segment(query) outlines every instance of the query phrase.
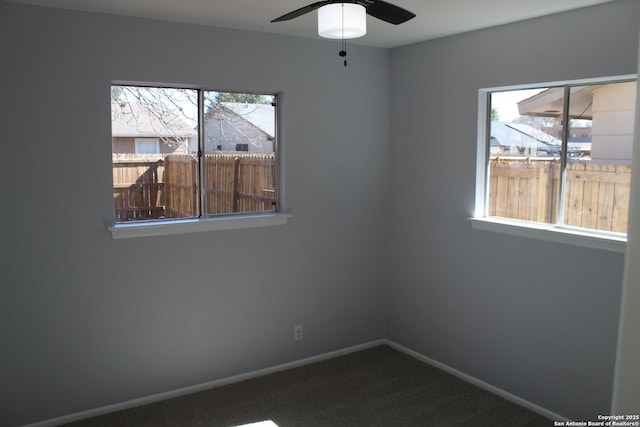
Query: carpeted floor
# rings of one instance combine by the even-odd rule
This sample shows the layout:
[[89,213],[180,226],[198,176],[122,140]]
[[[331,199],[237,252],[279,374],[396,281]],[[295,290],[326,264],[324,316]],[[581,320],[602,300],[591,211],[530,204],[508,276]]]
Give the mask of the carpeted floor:
[[74,427],[172,426],[228,427],[270,420],[279,427],[306,426],[433,426],[438,427],[461,426],[486,427],[550,426],[554,423],[548,419],[476,387],[387,346],[380,346],[298,368],[124,411],[117,412],[69,424]]

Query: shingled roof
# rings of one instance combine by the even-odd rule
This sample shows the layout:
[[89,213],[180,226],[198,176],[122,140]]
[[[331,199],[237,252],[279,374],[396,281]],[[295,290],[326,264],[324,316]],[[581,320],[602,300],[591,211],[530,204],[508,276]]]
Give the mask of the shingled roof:
[[188,125],[188,123],[177,114],[160,103],[150,103],[112,102],[111,107],[112,129],[112,137],[151,137],[174,138],[184,138],[196,135],[195,129]]

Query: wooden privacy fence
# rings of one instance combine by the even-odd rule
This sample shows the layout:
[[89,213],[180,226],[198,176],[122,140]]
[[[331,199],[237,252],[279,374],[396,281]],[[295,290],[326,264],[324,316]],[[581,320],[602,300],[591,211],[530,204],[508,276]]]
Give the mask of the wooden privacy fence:
[[[549,223],[555,223],[558,212],[560,164],[557,160],[511,159],[495,158],[490,161],[489,174],[489,194],[488,215]],[[617,232],[627,232],[631,170],[631,166],[622,166],[573,163],[567,165],[564,192],[564,205],[563,220],[565,225]]]
[[271,153],[211,153],[205,155],[205,182],[207,214],[218,214],[238,212],[271,211],[276,209],[276,178],[275,155]]
[[112,160],[114,202],[116,222],[143,219],[155,219],[164,217],[165,213],[164,180],[164,155],[150,155],[114,154]]
[[[117,222],[142,219],[177,218],[198,216],[199,198],[198,190],[199,176],[197,159],[190,155],[169,155],[151,158],[132,155],[114,155],[113,160],[114,192],[114,201]],[[207,214],[218,214],[275,210],[276,204],[275,182],[276,178],[275,155],[258,153],[216,152],[206,154],[204,166],[205,200]]]

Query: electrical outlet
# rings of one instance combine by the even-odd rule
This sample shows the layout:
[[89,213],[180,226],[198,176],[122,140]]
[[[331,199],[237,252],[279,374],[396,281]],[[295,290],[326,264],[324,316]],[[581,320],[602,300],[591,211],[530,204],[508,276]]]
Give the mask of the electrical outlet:
[[296,325],[298,326],[294,326],[294,341],[299,341],[303,340],[303,325]]

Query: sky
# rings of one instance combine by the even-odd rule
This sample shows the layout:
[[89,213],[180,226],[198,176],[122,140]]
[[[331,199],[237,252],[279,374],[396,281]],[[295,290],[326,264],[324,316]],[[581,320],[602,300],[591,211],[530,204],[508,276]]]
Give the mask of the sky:
[[541,89],[531,89],[500,92],[495,92],[491,94],[492,103],[492,107],[497,109],[499,117],[499,121],[504,122],[511,122],[520,115],[519,114],[517,106],[517,102],[530,97],[547,89],[545,88]]

